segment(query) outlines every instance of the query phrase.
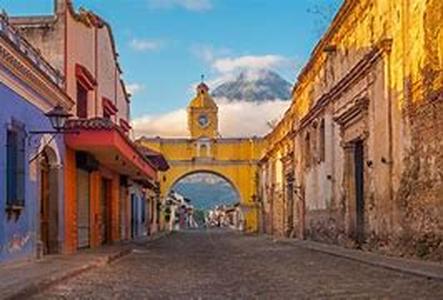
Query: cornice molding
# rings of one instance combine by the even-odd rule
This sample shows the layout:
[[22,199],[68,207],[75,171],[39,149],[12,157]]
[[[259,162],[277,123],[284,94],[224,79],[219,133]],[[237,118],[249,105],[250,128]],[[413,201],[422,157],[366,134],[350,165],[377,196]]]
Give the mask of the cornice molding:
[[197,160],[168,160],[168,163],[172,166],[194,166],[201,167],[208,166],[213,167],[214,165],[219,166],[245,165],[257,165],[259,161],[257,160],[219,160],[215,159],[201,160],[195,159]]
[[[328,91],[321,95],[306,115],[297,124],[293,124],[292,129],[286,132],[278,139],[272,142],[281,132],[280,126],[289,119],[293,118],[293,115],[288,113],[279,123],[275,129],[265,137],[270,141],[272,146],[266,153],[273,151],[272,149],[280,147],[285,140],[293,138],[313,120],[318,117],[318,116],[329,103],[340,96],[344,92],[348,90],[354,83],[360,81],[364,75],[368,73],[373,64],[385,55],[389,54],[391,52],[393,40],[390,38],[384,38],[377,43],[364,55],[362,59],[355,63],[348,73],[343,77]],[[262,157],[265,158],[266,154]],[[292,105],[297,105],[293,103]]]
[[312,120],[316,118],[323,109],[332,101],[338,98],[341,94],[345,92],[355,83],[361,80],[369,71],[372,66],[376,62],[386,54],[390,53],[392,43],[392,39],[387,38],[381,40],[366,53],[361,60],[358,61],[343,78],[338,81],[329,91],[320,96],[308,113],[303,117],[295,130],[296,133],[306,127]]
[[[74,104],[73,100],[64,93],[61,88],[57,86],[45,77],[41,71],[37,69],[12,47],[0,36],[0,64],[5,72],[0,72],[0,77],[5,84],[23,97],[37,106],[45,110],[49,109],[58,104],[62,105],[65,109],[70,109]],[[26,84],[27,88],[23,88]]]

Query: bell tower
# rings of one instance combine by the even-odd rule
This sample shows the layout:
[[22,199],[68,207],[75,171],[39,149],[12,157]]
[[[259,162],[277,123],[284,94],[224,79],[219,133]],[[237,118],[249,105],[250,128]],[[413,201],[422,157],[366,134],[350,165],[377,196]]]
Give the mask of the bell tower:
[[209,138],[216,138],[218,135],[218,108],[215,102],[210,95],[208,86],[202,81],[197,87],[196,91],[197,95],[191,101],[188,107],[188,128],[192,139]]

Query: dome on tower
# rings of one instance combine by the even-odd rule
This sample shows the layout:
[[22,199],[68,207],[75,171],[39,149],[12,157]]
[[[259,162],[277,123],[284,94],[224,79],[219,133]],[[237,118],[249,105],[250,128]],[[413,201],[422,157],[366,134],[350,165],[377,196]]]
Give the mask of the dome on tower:
[[194,99],[190,103],[189,107],[198,108],[217,108],[217,105],[208,92],[209,91],[209,87],[203,82],[201,82],[197,87],[196,91],[196,95]]
[[203,82],[201,82],[197,87],[197,93],[199,94],[203,92],[207,93],[209,91],[209,87]]

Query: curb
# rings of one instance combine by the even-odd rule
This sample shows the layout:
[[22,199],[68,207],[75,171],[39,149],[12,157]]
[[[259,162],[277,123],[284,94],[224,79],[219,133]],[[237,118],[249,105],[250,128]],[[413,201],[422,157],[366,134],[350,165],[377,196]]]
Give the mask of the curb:
[[[297,246],[314,251],[362,263],[369,265],[383,268],[401,273],[417,276],[440,281],[443,281],[443,265],[436,263],[415,261],[402,258],[383,256],[379,254],[368,252],[364,252],[357,250],[344,248],[333,245],[317,243],[318,242],[295,240],[287,240],[277,239],[277,242],[280,242]],[[429,269],[424,271],[423,267]]]
[[84,265],[53,276],[48,278],[42,279],[36,282],[31,283],[20,290],[7,295],[4,299],[13,300],[26,299],[64,281],[68,280],[88,271],[110,264],[123,257],[130,254],[133,250],[131,248],[127,248],[111,254],[103,258],[99,258]]

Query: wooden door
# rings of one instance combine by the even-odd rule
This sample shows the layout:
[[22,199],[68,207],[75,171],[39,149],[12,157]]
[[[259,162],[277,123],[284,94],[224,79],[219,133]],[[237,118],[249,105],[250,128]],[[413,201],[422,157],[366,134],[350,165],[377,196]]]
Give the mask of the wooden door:
[[100,202],[100,226],[101,244],[106,244],[111,240],[110,236],[111,228],[110,214],[111,206],[111,202],[110,195],[111,197],[110,188],[110,181],[107,179],[102,179],[101,185]]
[[356,202],[356,241],[360,246],[364,241],[364,224],[365,214],[364,191],[364,151],[363,142],[360,141],[355,144],[354,156],[355,168],[355,180]]
[[294,226],[294,218],[293,214],[294,210],[294,190],[293,179],[291,178],[292,179],[288,179],[287,184],[286,198],[287,202],[287,208],[286,206],[287,214],[287,223],[286,234],[289,238],[291,236]]
[[77,236],[78,248],[86,248],[90,246],[90,193],[89,172],[81,169],[77,169]]

